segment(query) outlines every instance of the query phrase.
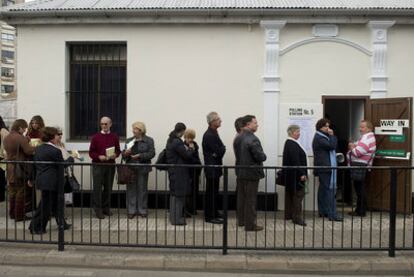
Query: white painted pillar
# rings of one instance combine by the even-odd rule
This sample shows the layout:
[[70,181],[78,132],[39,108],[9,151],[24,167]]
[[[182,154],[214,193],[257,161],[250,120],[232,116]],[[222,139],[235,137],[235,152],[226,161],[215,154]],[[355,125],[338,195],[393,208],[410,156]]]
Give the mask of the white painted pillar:
[[[265,29],[265,66],[263,78],[264,106],[264,111],[263,128],[264,132],[263,147],[267,157],[266,166],[276,166],[278,159],[278,145],[279,113],[279,95],[280,91],[279,84],[280,77],[278,72],[279,66],[279,35],[280,31],[285,25],[287,21],[280,21],[266,20],[260,22],[260,26]],[[275,178],[274,171],[268,171],[267,180],[267,192],[275,192]]]
[[371,39],[372,47],[371,68],[372,71],[371,76],[371,98],[385,98],[387,95],[387,84],[388,80],[387,71],[387,29],[394,25],[396,21],[371,21],[367,24],[371,29]]

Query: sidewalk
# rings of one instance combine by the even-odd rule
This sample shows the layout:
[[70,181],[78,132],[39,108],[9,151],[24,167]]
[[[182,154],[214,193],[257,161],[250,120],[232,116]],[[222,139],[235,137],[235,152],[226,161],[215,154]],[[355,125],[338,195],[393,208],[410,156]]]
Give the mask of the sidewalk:
[[397,275],[414,276],[414,252],[398,252],[396,258],[389,258],[386,252],[327,252],[271,251],[267,252],[259,251],[230,251],[229,255],[223,256],[220,251],[206,250],[179,250],[161,249],[81,246],[66,246],[64,253],[57,251],[54,245],[7,243],[0,243],[0,265],[51,266],[74,268],[85,268],[143,270],[180,270],[198,272],[208,271],[219,272],[234,272],[247,273],[251,272],[274,273],[348,274]]

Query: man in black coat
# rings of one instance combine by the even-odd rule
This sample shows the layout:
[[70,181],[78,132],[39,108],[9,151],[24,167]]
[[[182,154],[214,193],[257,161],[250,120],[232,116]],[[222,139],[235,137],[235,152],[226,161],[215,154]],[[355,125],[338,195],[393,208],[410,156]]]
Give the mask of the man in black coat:
[[[245,226],[245,231],[259,231],[263,230],[263,227],[256,224],[256,202],[259,180],[265,177],[263,168],[259,167],[255,168],[245,168],[241,167],[236,170],[236,175],[238,179],[237,196],[237,218],[239,226]],[[267,157],[264,152],[259,139],[253,133],[257,131],[258,125],[255,116],[249,115],[243,116],[242,126],[245,126],[242,132],[236,138],[234,142],[234,146],[236,158],[236,165],[245,166],[262,166]]]
[[[221,119],[217,112],[210,112],[207,116],[207,122],[209,126],[206,132],[204,133],[202,143],[204,159],[205,165],[223,165],[223,157],[226,151],[226,148],[219,136],[217,130],[221,125]],[[221,168],[209,168],[205,168],[206,184],[206,194],[204,206],[205,220],[210,223],[219,224],[223,224],[223,219],[218,212],[218,195],[220,179],[222,172]]]

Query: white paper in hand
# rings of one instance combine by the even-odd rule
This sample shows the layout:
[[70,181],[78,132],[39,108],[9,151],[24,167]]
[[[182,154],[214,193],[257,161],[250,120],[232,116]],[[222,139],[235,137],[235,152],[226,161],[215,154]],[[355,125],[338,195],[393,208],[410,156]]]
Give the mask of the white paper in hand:
[[126,148],[127,150],[132,148],[135,143],[135,139],[131,140],[128,144],[127,142]]
[[115,153],[115,147],[110,147],[106,149],[106,157],[110,157],[114,155]]

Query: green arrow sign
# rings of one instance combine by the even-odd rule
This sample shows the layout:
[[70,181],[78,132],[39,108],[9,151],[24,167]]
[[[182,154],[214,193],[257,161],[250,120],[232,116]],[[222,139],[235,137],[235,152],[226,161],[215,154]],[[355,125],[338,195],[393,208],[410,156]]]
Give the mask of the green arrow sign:
[[406,151],[404,150],[377,150],[376,153],[377,156],[383,156],[400,157],[406,157]]
[[406,139],[405,135],[391,135],[390,137],[389,135],[390,142],[404,143],[406,140]]

